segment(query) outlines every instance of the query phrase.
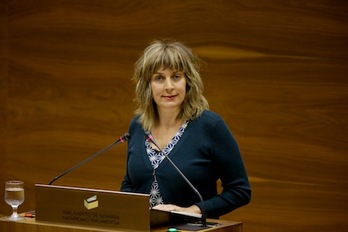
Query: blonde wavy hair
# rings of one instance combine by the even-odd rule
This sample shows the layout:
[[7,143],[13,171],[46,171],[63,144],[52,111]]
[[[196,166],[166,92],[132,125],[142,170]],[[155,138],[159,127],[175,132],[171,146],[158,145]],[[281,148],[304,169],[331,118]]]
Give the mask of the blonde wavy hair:
[[152,75],[161,68],[174,70],[184,72],[186,79],[186,95],[181,107],[181,110],[177,117],[177,120],[193,120],[202,114],[204,110],[209,109],[208,103],[206,99],[203,95],[203,88],[204,88],[200,73],[202,62],[192,51],[192,50],[180,42],[168,40],[156,40],[151,43],[136,62],[134,68],[134,74],[132,80],[136,83],[135,94],[135,101],[138,107],[135,112],[139,117],[139,121],[145,130],[152,131],[150,130],[159,124],[159,117],[156,103],[154,102],[150,83]]

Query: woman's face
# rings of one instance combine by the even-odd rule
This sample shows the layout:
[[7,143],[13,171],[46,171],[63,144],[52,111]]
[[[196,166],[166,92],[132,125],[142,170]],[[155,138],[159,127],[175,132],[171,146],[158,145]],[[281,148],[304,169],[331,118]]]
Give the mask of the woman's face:
[[179,113],[182,104],[185,98],[186,92],[186,78],[184,72],[168,69],[160,68],[152,75],[151,80],[151,86],[153,98],[159,110],[170,109],[177,109]]

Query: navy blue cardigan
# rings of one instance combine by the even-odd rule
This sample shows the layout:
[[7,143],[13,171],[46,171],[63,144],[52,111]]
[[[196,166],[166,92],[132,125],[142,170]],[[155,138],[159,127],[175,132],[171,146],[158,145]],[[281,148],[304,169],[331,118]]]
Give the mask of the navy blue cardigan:
[[[170,153],[169,157],[191,182],[203,197],[205,210],[208,218],[216,218],[248,203],[251,197],[251,191],[243,161],[237,144],[232,134],[221,117],[212,111],[205,111],[202,115],[189,123],[184,133],[179,141]],[[121,191],[141,193],[149,194],[150,189],[153,178],[153,169],[146,152],[145,145],[145,133],[142,127],[137,121],[138,117],[134,117],[129,126],[130,138],[128,142],[128,148],[126,174],[121,186]],[[184,207],[188,207],[195,204],[202,209],[202,204],[197,195],[184,180],[167,159],[164,159],[156,171],[156,175],[160,190],[164,203],[169,204],[173,204]],[[220,193],[217,192],[217,180],[220,179],[224,190]]]

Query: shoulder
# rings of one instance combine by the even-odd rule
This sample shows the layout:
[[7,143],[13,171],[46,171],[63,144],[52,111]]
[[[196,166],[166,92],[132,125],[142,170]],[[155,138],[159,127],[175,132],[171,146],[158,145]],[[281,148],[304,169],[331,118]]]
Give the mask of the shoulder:
[[141,128],[142,128],[142,126],[140,122],[139,121],[139,115],[137,115],[131,119],[129,127],[129,131],[133,131],[138,129]]
[[222,120],[222,117],[217,113],[209,110],[205,110],[205,112],[204,110],[201,116],[208,119],[213,120]]
[[140,116],[139,115],[135,115],[131,120],[130,124],[132,125],[135,124],[139,124],[138,120],[139,122],[139,119]]
[[142,126],[140,122],[139,121],[139,117],[138,115],[134,117],[133,117],[131,121],[130,122],[129,129],[128,131],[130,135],[130,138],[129,143],[131,143],[133,141],[138,141],[139,139],[143,139],[145,135],[145,131],[144,131]]
[[227,126],[223,119],[220,115],[215,112],[209,110],[205,110],[200,116],[190,122],[192,129],[202,131],[215,131],[218,129],[227,127]]
[[223,122],[223,120],[221,116],[215,112],[209,110],[205,110],[196,120],[198,121],[196,122],[201,122],[201,123],[213,125],[220,122]]
[[192,127],[196,134],[197,133],[201,133],[201,136],[209,136],[209,141],[213,143],[216,142],[224,144],[230,144],[231,146],[235,144],[235,140],[233,136],[232,132],[227,124],[224,120],[218,113],[209,110],[205,110],[200,117],[198,117],[196,122],[192,121]]

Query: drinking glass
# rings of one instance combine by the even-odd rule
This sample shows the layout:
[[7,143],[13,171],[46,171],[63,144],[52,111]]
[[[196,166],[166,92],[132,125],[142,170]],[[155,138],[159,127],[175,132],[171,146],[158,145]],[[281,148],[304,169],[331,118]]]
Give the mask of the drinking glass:
[[5,202],[11,206],[13,211],[12,215],[9,218],[9,220],[20,220],[24,217],[19,216],[17,212],[18,206],[22,204],[24,201],[24,183],[21,181],[7,181],[5,185]]

